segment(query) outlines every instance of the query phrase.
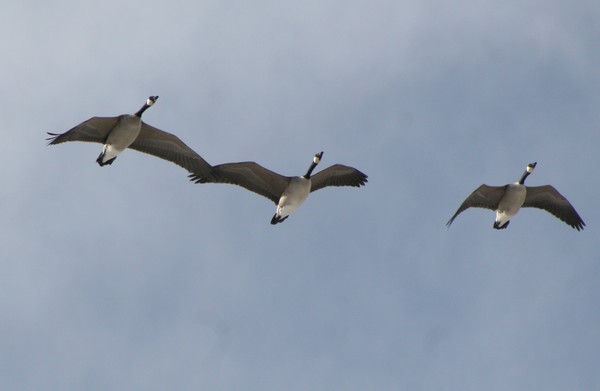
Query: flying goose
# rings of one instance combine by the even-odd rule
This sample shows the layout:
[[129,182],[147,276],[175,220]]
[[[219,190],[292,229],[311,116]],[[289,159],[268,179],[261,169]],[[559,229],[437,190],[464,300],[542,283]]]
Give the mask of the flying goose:
[[114,117],[93,117],[62,134],[48,133],[51,137],[47,138],[49,145],[58,144],[69,141],[95,142],[104,144],[102,151],[96,161],[100,166],[111,165],[119,154],[128,147],[170,161],[203,178],[208,178],[214,175],[212,168],[205,160],[174,135],[158,129],[142,121],[140,116],[157,101],[158,96],[150,96],[142,107],[134,114],[125,114]]
[[520,180],[516,183],[503,186],[490,186],[483,184],[470,195],[466,199],[447,223],[448,228],[459,214],[470,207],[484,208],[497,211],[493,229],[505,229],[513,216],[517,214],[521,207],[532,207],[545,210],[577,230],[582,230],[585,224],[569,201],[550,185],[532,187],[524,185],[525,179],[531,174],[538,162],[528,164]]
[[247,162],[229,163],[213,166],[216,173],[216,179],[206,179],[193,174],[188,176],[196,183],[205,183],[209,182],[220,183],[226,183],[238,185],[267,198],[273,201],[277,206],[276,212],[271,220],[271,224],[276,224],[282,222],[304,202],[310,193],[328,186],[348,186],[359,187],[367,183],[367,175],[354,168],[339,164],[333,165],[311,176],[313,171],[323,157],[323,151],[315,155],[312,162],[305,175],[293,177],[284,176],[271,171],[254,162]]

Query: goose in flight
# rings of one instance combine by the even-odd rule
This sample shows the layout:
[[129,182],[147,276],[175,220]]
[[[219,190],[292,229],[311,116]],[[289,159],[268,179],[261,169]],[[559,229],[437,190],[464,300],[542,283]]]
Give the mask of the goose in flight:
[[271,224],[281,223],[304,202],[310,193],[328,186],[348,186],[359,187],[365,185],[368,176],[354,168],[339,164],[333,165],[313,175],[311,174],[322,158],[323,151],[315,155],[305,175],[292,177],[284,176],[269,170],[254,162],[225,163],[213,167],[216,173],[216,179],[206,179],[193,174],[188,176],[196,183],[226,183],[238,185],[269,199],[277,205],[276,212],[271,220]]
[[96,161],[100,166],[111,165],[119,154],[127,148],[134,149],[172,162],[184,168],[190,172],[202,178],[212,178],[214,173],[210,164],[184,143],[176,136],[158,129],[146,123],[141,120],[142,114],[157,101],[158,96],[150,96],[142,107],[134,114],[125,114],[114,117],[93,117],[74,127],[65,133],[59,134],[48,132],[49,146],[69,141],[97,142],[103,144],[103,149]]
[[545,210],[577,230],[582,230],[585,224],[575,209],[566,198],[561,195],[552,185],[537,186],[533,187],[524,185],[525,180],[532,172],[536,166],[537,161],[528,165],[520,180],[516,183],[503,186],[490,186],[483,184],[470,195],[465,200],[447,223],[448,228],[459,214],[470,207],[484,208],[496,211],[496,217],[493,225],[494,229],[506,229],[511,219],[522,207],[532,207]]

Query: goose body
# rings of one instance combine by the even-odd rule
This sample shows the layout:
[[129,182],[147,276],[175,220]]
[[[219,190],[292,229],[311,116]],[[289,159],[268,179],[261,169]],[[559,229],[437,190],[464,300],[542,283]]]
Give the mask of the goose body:
[[69,141],[75,141],[94,142],[103,144],[102,150],[96,161],[100,166],[111,165],[114,161],[125,149],[130,148],[170,161],[203,178],[211,178],[214,174],[212,167],[204,159],[174,135],[163,131],[145,123],[141,118],[143,113],[156,102],[159,96],[150,96],[142,107],[134,114],[125,114],[114,117],[93,117],[74,127],[65,133],[59,134],[49,132],[49,146]]
[[125,114],[118,117],[118,119],[114,126],[109,133],[103,146],[103,149],[96,161],[100,166],[109,165],[116,159],[116,157],[132,144],[137,138],[141,130],[142,124],[141,117],[129,114]]
[[516,215],[524,203],[526,196],[526,188],[524,185],[517,183],[506,185],[504,193],[501,199],[496,210],[496,217],[494,225],[494,228],[505,228],[512,217]]
[[311,184],[311,180],[304,177],[291,177],[288,185],[281,196],[278,202],[276,212],[272,219],[271,224],[275,224],[281,222],[302,205],[310,193]]
[[354,168],[339,164],[331,166],[313,175],[311,174],[322,158],[324,152],[316,153],[306,174],[302,176],[290,177],[281,175],[269,170],[254,162],[226,163],[212,167],[216,173],[215,178],[205,179],[193,174],[189,176],[195,183],[226,183],[238,185],[269,199],[277,205],[276,212],[271,220],[271,224],[276,224],[284,221],[292,213],[302,205],[310,193],[328,186],[348,186],[359,187],[365,185],[368,176]]
[[585,224],[575,209],[566,198],[559,193],[552,185],[532,187],[524,185],[525,180],[533,171],[538,163],[534,162],[528,165],[520,180],[515,183],[502,186],[490,186],[483,184],[470,194],[447,223],[448,228],[457,216],[465,210],[471,207],[476,207],[496,210],[496,217],[493,225],[494,229],[504,229],[508,227],[511,218],[515,216],[522,207],[532,207],[545,210],[577,230],[582,230]]

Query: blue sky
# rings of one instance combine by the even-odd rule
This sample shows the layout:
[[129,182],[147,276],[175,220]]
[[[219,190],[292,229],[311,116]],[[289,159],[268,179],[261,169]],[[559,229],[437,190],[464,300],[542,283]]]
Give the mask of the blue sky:
[[[599,4],[594,1],[561,2],[319,1],[110,1],[91,3],[68,0],[44,4],[23,1],[5,6],[0,19],[1,116],[5,138],[0,191],[1,230],[0,239],[0,377],[3,390],[165,390],[366,390],[591,390],[600,388],[600,338],[598,229],[600,93]],[[126,151],[110,166],[101,168],[94,162],[102,146],[80,142],[46,147],[45,132],[63,132],[94,115],[110,116],[136,111],[150,94],[161,97],[143,116],[146,122],[177,135],[211,163],[252,160],[285,175],[304,174],[315,152],[324,151],[321,169],[337,162],[353,166],[370,175],[366,188],[330,188],[315,193],[283,225],[268,224],[276,208],[270,201],[231,185],[192,185],[180,167],[134,151]],[[467,195],[482,183],[497,185],[517,181],[528,162],[539,162],[527,184],[552,184],[573,203],[588,226],[579,233],[541,210],[522,210],[506,231],[492,230],[493,212],[475,209],[464,212],[448,230],[444,225]]]

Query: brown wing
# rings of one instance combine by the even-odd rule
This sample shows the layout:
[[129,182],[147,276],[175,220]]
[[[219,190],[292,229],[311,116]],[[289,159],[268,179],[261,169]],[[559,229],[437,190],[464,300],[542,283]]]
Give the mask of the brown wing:
[[526,187],[527,190],[526,197],[523,207],[532,207],[542,209],[550,213],[572,227],[578,230],[582,230],[585,224],[575,209],[566,198],[559,193],[553,186],[549,185],[544,186],[530,187]]
[[61,134],[47,132],[51,137],[47,138],[49,145],[59,144],[64,142],[73,141],[91,142],[104,143],[109,133],[115,125],[119,117],[92,117],[84,122]]
[[240,162],[236,163],[229,163],[213,166],[216,174],[216,178],[209,180],[205,180],[195,175],[190,175],[191,180],[197,183],[223,183],[234,184],[245,188],[248,190],[263,196],[278,204],[280,198],[288,184],[291,178],[276,173],[265,168],[254,162]]
[[327,186],[346,186],[359,187],[365,185],[368,181],[366,175],[357,169],[340,164],[335,164],[311,176],[311,193]]
[[167,132],[158,129],[143,122],[137,139],[129,146],[129,148],[155,156],[165,160],[170,161],[184,168],[193,174],[203,178],[210,178],[214,176],[212,166],[193,150],[189,147],[176,136]]
[[457,216],[465,210],[471,207],[483,208],[492,210],[496,210],[501,199],[505,192],[507,186],[490,186],[483,184],[470,194],[464,201],[446,225],[449,227]]

